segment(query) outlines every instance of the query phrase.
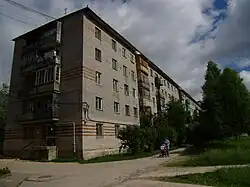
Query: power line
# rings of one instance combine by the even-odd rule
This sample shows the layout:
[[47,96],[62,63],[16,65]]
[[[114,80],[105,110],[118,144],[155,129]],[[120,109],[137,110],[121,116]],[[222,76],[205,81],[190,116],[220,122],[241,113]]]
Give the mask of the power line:
[[53,19],[57,19],[56,18],[41,12],[33,9],[31,8],[16,2],[11,0],[3,0],[6,2],[13,5],[14,6],[18,7],[24,10],[31,12],[36,13],[45,17]]
[[38,26],[35,24],[31,23],[21,20],[17,19],[5,14],[0,12],[0,16],[1,15],[10,19],[23,23],[29,25],[33,25]]

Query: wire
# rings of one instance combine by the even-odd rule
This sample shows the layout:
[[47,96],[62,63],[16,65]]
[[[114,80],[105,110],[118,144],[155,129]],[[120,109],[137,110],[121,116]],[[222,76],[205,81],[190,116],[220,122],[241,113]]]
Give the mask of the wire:
[[31,23],[21,20],[17,19],[5,14],[0,12],[0,16],[1,15],[10,19],[23,23],[29,25],[33,25],[38,26],[35,24]]
[[16,2],[11,0],[3,0],[6,2],[13,5],[14,6],[18,7],[24,10],[31,12],[36,13],[45,17],[53,19],[57,19],[56,18],[41,12],[33,9],[31,8]]

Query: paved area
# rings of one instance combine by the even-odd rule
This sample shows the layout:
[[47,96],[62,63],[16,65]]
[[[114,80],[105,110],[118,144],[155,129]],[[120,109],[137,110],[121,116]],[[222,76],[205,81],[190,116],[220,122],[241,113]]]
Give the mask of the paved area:
[[[207,167],[188,167],[184,168],[176,167],[163,167],[162,164],[166,162],[170,162],[179,158],[178,154],[173,154],[173,152],[169,158],[158,158],[158,156],[151,157],[133,160],[104,163],[88,164],[66,163],[44,163],[15,160],[0,160],[0,168],[8,166],[12,172],[11,176],[1,179],[0,177],[0,187],[46,187],[50,186],[57,187],[66,187],[70,186],[75,187],[138,187],[144,186],[149,187],[198,187],[197,185],[181,184],[176,184],[149,180],[153,178],[165,176],[173,176],[194,173],[202,173],[216,170],[225,166]],[[225,167],[243,167],[236,164],[236,166],[227,166]],[[177,151],[183,150],[181,149]]]
[[82,187],[86,186],[87,187],[107,187],[116,186],[123,182],[125,182],[131,178],[138,176],[146,172],[153,171],[157,168],[159,164],[166,162],[166,160],[170,160],[175,158],[178,154],[172,154],[170,158],[159,158],[156,156],[152,157],[133,160],[113,162],[109,163],[84,164],[70,163],[42,163],[25,161],[17,160],[0,160],[0,168],[8,166],[12,172],[12,176],[4,179],[0,179],[0,187],[4,186],[9,187],[32,187],[43,187],[47,186],[60,187],[66,187],[70,186],[75,187],[81,186]]

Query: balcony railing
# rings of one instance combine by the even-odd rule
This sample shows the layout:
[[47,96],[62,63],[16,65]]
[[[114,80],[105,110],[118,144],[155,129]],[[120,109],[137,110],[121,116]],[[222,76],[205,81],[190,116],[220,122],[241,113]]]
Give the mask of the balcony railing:
[[34,71],[43,67],[45,67],[52,64],[54,65],[56,64],[60,64],[61,61],[59,56],[57,56],[53,58],[48,58],[41,60],[43,61],[37,62],[39,61],[34,61],[28,64],[26,64],[22,66],[21,67],[21,73],[23,74],[28,73]]
[[23,122],[33,121],[46,120],[58,120],[59,116],[58,112],[58,108],[54,107],[50,107],[52,108],[45,109],[41,109],[35,112],[28,112],[24,114],[21,114],[17,116],[18,121]]
[[150,84],[151,83],[147,82],[141,80],[137,83],[139,83],[139,85],[143,87],[148,89],[149,91],[150,89]]

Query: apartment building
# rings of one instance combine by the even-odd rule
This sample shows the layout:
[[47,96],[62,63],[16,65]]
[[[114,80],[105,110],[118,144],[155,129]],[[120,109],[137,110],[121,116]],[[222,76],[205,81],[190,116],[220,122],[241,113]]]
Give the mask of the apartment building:
[[135,58],[135,48],[88,8],[86,8],[49,23],[14,39],[15,43],[10,88],[10,99],[8,111],[4,151],[6,155],[19,156],[30,152],[34,149],[44,149],[56,147],[59,157],[69,157],[75,154],[80,158],[87,158],[118,150],[119,142],[116,136],[119,128],[128,125],[139,125],[138,85]]
[[117,152],[120,144],[117,135],[119,129],[129,125],[139,125],[140,110],[155,113],[159,112],[162,106],[173,97],[180,100],[180,95],[196,103],[185,91],[180,92],[180,88],[177,84],[130,43],[87,7],[46,24],[14,39],[14,51],[10,87],[10,94],[5,135],[4,152],[8,156],[33,157],[41,150],[48,150],[60,157],[75,157],[86,159],[96,156]]

